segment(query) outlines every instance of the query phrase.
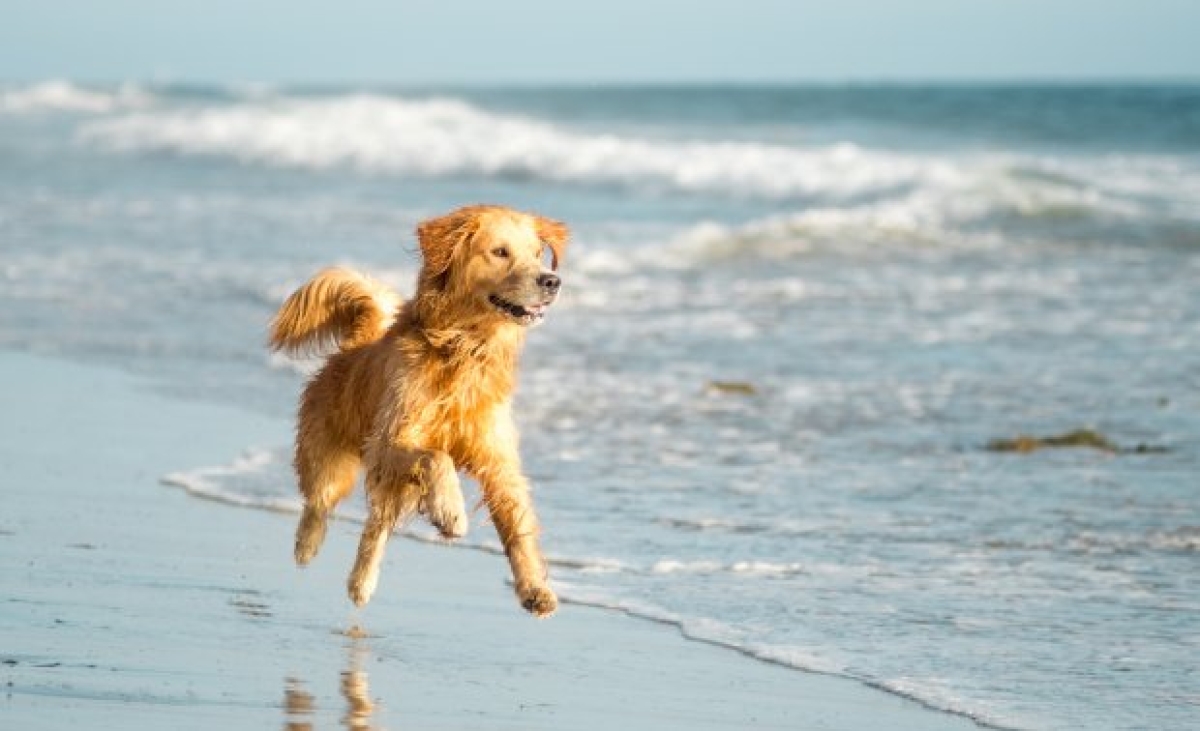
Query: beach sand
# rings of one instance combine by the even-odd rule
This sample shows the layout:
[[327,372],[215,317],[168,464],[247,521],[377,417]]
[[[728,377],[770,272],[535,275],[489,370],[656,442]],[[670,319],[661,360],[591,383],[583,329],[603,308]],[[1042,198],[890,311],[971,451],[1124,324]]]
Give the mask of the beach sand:
[[247,444],[274,445],[287,442],[292,425],[236,409],[161,398],[132,376],[23,354],[0,354],[3,406],[0,422],[0,463],[5,474],[0,543],[0,726],[13,729],[284,728],[606,729],[610,728],[967,729],[976,725],[846,679],[801,672],[752,660],[735,652],[686,640],[674,629],[609,611],[567,604],[551,619],[536,622],[519,609],[504,581],[508,569],[501,557],[398,538],[392,542],[377,595],[368,607],[356,611],[345,596],[344,581],[356,542],[356,525],[337,523],[315,565],[298,571],[290,559],[294,516],[205,502],[159,482],[165,472],[226,462]]

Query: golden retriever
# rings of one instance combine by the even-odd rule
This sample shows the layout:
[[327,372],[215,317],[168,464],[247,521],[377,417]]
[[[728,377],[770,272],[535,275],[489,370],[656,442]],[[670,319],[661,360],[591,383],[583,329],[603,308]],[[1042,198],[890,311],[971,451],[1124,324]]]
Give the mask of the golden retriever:
[[[302,567],[314,557],[323,542],[330,513],[352,490],[360,468],[365,468],[368,514],[347,588],[351,599],[361,607],[375,592],[384,546],[395,526],[419,511],[448,539],[462,537],[468,525],[458,474],[459,469],[476,479],[511,566],[520,605],[539,618],[558,608],[538,542],[539,527],[518,453],[518,434],[510,411],[518,358],[527,328],[540,322],[559,292],[558,268],[569,234],[563,223],[504,207],[476,205],[421,223],[416,230],[423,259],[414,297],[405,303],[386,286],[349,269],[325,269],[287,298],[270,325],[269,346],[295,355],[337,348],[306,387],[300,400],[294,464],[305,505],[296,533],[295,559]],[[548,250],[552,267],[543,264]]]

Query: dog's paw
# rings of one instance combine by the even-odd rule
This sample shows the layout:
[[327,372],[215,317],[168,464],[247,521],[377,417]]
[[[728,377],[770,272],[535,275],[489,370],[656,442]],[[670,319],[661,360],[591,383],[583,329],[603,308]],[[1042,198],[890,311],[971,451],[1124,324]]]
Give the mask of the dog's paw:
[[306,508],[297,528],[294,550],[294,555],[297,565],[302,567],[308,564],[317,554],[324,540],[326,532],[326,516]]
[[449,486],[444,486],[430,492],[424,497],[421,510],[438,530],[443,538],[450,540],[461,538],[467,533],[468,520],[461,488],[457,484]]
[[320,539],[314,540],[311,535],[297,536],[294,551],[294,556],[297,566],[303,567],[310,563],[318,552],[321,544]]
[[367,576],[361,577],[354,575],[351,576],[348,582],[348,594],[350,598],[356,606],[361,607],[368,603],[377,587],[378,575],[376,571]]
[[431,523],[437,528],[442,538],[449,540],[455,540],[464,537],[468,530],[468,520],[464,511],[439,513],[434,512],[430,514]]
[[350,579],[346,583],[347,592],[356,607],[364,605],[369,601],[379,585],[379,567],[361,569],[356,564],[354,570],[350,572]]
[[538,618],[544,618],[553,614],[559,605],[555,593],[546,586],[534,586],[526,588],[518,593],[522,607]]

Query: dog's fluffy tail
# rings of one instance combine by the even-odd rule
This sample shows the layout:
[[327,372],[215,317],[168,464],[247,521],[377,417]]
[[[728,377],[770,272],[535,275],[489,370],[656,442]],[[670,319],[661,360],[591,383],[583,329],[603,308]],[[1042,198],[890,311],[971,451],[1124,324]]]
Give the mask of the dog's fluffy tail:
[[268,340],[271,349],[295,356],[324,354],[334,347],[346,351],[379,340],[392,324],[402,301],[398,294],[385,285],[362,274],[345,268],[331,268],[320,272],[289,296],[272,320]]

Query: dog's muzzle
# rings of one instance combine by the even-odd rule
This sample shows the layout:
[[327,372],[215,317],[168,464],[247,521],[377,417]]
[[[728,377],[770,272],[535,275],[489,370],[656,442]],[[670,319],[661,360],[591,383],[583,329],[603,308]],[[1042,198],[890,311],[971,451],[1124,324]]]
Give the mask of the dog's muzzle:
[[529,326],[539,323],[544,317],[549,307],[555,300],[561,286],[561,280],[559,276],[548,272],[544,272],[536,277],[535,282],[540,297],[538,302],[533,304],[521,304],[507,299],[496,294],[489,295],[488,300],[496,309],[512,318],[523,325]]

